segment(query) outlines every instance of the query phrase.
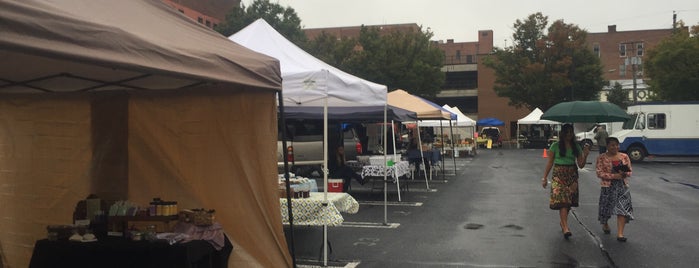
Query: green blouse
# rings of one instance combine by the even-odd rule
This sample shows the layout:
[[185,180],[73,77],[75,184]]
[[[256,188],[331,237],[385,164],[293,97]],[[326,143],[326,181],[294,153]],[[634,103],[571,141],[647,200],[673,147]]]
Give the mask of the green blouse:
[[[576,163],[576,158],[573,154],[573,150],[566,150],[566,153],[564,157],[561,157],[559,152],[559,145],[558,147],[559,142],[553,142],[549,149],[552,153],[551,157],[555,157],[554,160],[554,164],[559,165],[575,165]],[[575,146],[577,146],[579,152],[582,153],[582,149],[580,145],[576,143],[575,142]]]

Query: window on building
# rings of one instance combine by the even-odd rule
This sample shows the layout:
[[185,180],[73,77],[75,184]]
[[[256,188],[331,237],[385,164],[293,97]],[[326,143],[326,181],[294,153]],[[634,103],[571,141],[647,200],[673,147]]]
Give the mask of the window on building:
[[643,56],[644,50],[644,44],[642,43],[637,43],[636,46],[636,56]]
[[485,31],[480,34],[483,36],[488,36],[488,32],[485,32]]
[[474,56],[472,55],[467,55],[466,57],[466,61],[469,65],[470,64],[474,63]]
[[626,65],[624,64],[620,65],[619,66],[619,76],[621,77],[625,77],[626,75]]
[[180,9],[178,9],[179,12],[184,14],[184,10]]
[[197,18],[198,23],[203,23],[203,19],[200,17]]
[[460,50],[456,50],[456,60],[459,61],[461,60],[461,54]]
[[666,115],[663,113],[651,113],[647,115],[647,120],[648,124],[647,127],[649,129],[665,129],[666,127]]
[[593,50],[594,54],[598,57],[600,57],[600,44],[598,43],[594,43],[593,46]]
[[207,27],[211,27],[211,23],[208,19],[207,21],[206,19],[205,24]]
[[620,57],[626,57],[626,44],[620,44],[619,47],[619,53]]

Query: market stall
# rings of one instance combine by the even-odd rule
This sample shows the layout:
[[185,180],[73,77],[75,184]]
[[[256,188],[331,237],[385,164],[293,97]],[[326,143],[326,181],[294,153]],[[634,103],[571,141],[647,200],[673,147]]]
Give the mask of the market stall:
[[3,169],[0,179],[7,190],[0,197],[0,257],[3,267],[27,267],[36,241],[47,237],[47,224],[72,224],[77,201],[93,193],[105,200],[127,200],[145,206],[154,196],[178,201],[180,208],[212,208],[235,249],[229,259],[229,267],[290,267],[292,262],[283,234],[276,182],[258,179],[277,176],[274,156],[276,137],[276,96],[282,87],[278,61],[240,46],[191,20],[160,1],[117,1],[95,0],[53,1],[0,1],[0,56],[3,60],[0,70],[0,165]]
[[[517,121],[517,140],[518,148],[545,148],[549,141],[554,136],[553,126],[561,124],[555,121],[541,119],[543,112],[539,108],[535,108],[531,113]],[[525,125],[524,129],[521,125]]]
[[[401,89],[397,89],[388,93],[388,103],[391,105],[415,112],[419,120],[416,125],[417,131],[417,148],[408,148],[411,149],[420,151],[419,156],[423,155],[423,151],[429,149],[429,146],[424,148],[423,147],[419,129],[422,120],[438,120],[447,122],[451,128],[452,120],[456,120],[456,115],[429,101],[409,93]],[[413,164],[416,168],[423,167],[423,172],[425,179],[426,188],[429,189],[428,177],[427,172],[429,161],[423,157],[419,157],[419,159],[411,159]],[[454,158],[454,173],[456,168],[456,167]]]
[[[356,111],[366,108],[383,108],[383,122],[387,121],[388,107],[386,101],[387,87],[363,79],[344,72],[312,56],[288,40],[262,19],[259,19],[229,37],[233,41],[255,51],[277,58],[280,62],[281,74],[283,78],[283,96],[280,111],[283,115],[286,109],[321,109],[324,125],[323,153],[325,158],[319,163],[324,167],[328,167],[328,119],[330,107],[343,107],[352,108]],[[323,247],[323,262],[327,265],[327,248],[324,242]],[[323,184],[328,186],[328,172],[323,172]],[[328,203],[327,190],[323,196],[323,202]],[[327,240],[327,227],[324,225],[324,240]],[[291,224],[293,233],[293,217],[291,217]],[[286,148],[285,144],[282,148]]]

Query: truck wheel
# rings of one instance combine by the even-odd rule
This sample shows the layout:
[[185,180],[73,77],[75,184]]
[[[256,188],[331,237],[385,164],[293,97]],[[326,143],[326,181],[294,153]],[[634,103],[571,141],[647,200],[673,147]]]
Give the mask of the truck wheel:
[[591,148],[592,148],[593,144],[594,143],[590,140],[583,140],[581,145],[584,147],[586,145],[590,146],[588,147]]
[[633,146],[629,148],[628,147],[627,153],[630,159],[635,162],[640,161],[642,161],[646,155],[645,156],[645,152],[641,147],[637,146]]

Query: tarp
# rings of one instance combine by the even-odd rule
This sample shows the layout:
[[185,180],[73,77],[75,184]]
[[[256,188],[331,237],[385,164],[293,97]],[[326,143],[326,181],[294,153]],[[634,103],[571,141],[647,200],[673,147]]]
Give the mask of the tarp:
[[[453,126],[457,127],[476,126],[476,121],[463,114],[458,107],[451,107],[447,105],[444,105],[441,107],[456,115],[456,119],[452,121]],[[427,127],[437,127],[444,126],[445,122],[441,120],[424,120],[420,122],[420,126]],[[445,123],[448,125],[448,122]]]
[[27,0],[23,1],[0,1],[0,155],[2,193],[0,198],[0,257],[3,267],[27,267],[35,240],[46,238],[46,225],[71,224],[75,203],[93,193],[106,200],[127,199],[144,207],[154,197],[179,201],[179,208],[208,208],[216,210],[216,218],[235,246],[230,258],[229,267],[288,267],[292,264],[283,233],[276,179],[276,94],[282,89],[279,65],[275,59],[253,52],[234,43],[191,20],[157,0],[133,1],[89,0],[54,1]]
[[342,71],[314,57],[289,41],[262,19],[259,19],[238,32],[230,36],[229,39],[255,51],[277,58],[280,62],[281,73],[283,78],[283,92],[285,108],[298,106],[313,107],[324,107],[327,100],[327,107],[363,107],[374,106],[385,107],[387,98],[387,86],[371,82]]
[[[360,108],[354,107],[328,107],[328,119],[333,120],[342,120],[347,122],[354,121],[384,122],[384,108],[373,106]],[[300,107],[285,107],[284,115],[288,119],[323,119],[323,107]],[[387,120],[397,121],[401,122],[408,121],[413,121],[417,120],[416,113],[399,108],[398,107],[388,106],[387,109]]]
[[559,122],[548,120],[540,119],[540,118],[543,113],[539,108],[535,108],[531,113],[517,121],[518,124],[560,124]]
[[503,126],[504,124],[505,123],[496,118],[484,118],[478,120],[477,123],[478,126]]
[[437,120],[441,119],[446,120],[450,120],[453,114],[430,102],[422,98],[413,95],[401,89],[397,89],[388,93],[388,104],[396,107],[415,112],[420,120],[434,119]]

